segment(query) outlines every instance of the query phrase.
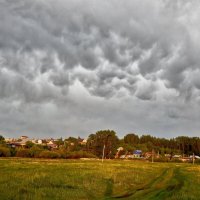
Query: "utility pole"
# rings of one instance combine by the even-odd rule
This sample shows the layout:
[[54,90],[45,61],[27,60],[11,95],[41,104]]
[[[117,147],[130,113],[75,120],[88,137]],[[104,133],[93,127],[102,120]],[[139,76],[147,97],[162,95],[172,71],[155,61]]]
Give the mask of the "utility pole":
[[103,163],[105,152],[105,143],[104,143],[102,156],[102,163]]
[[152,164],[154,161],[154,150],[152,148]]
[[106,139],[104,143],[102,155],[102,163],[103,163],[105,155],[105,150],[108,140],[108,138],[112,135],[107,135]]
[[193,155],[193,164],[194,166],[195,159],[194,152]]

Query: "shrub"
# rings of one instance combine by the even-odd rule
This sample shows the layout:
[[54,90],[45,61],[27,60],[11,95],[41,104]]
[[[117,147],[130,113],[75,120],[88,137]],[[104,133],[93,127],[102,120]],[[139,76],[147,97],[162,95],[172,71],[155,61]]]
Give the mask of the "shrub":
[[16,157],[30,157],[30,153],[28,149],[18,149],[16,153]]
[[27,141],[26,144],[27,147],[30,148],[34,146],[34,143],[30,141]]
[[10,149],[6,147],[0,146],[0,157],[7,157],[11,156],[11,154]]
[[154,162],[169,162],[169,158],[165,157],[158,157],[160,158],[156,158],[155,157]]
[[71,154],[73,159],[78,159],[83,158],[83,152],[81,151],[74,151],[76,152],[72,152],[72,154]]
[[39,157],[42,158],[60,158],[61,156],[58,152],[50,151],[47,150],[40,152]]
[[39,157],[40,153],[44,150],[40,147],[35,145],[29,149],[30,158],[31,157],[35,157],[35,158]]
[[182,160],[177,158],[174,158],[169,161],[171,162],[178,163],[182,163]]
[[88,152],[83,151],[83,157],[81,158],[95,158],[97,157],[93,154]]
[[10,148],[10,152],[12,157],[16,156],[16,154],[17,150],[14,148]]
[[196,164],[200,164],[200,159],[196,159],[195,162]]
[[63,150],[61,154],[62,158],[70,159],[74,159],[87,158],[95,158],[96,156],[90,153],[83,151],[75,151],[71,152],[64,151]]

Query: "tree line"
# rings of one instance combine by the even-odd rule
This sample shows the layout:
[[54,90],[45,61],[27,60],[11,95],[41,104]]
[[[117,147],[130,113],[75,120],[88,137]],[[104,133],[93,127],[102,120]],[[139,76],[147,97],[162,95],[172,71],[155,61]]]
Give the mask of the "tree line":
[[28,141],[25,148],[13,148],[8,146],[3,136],[0,136],[0,157],[5,156],[29,157],[54,158],[82,158],[80,157],[90,158],[92,157],[101,158],[103,153],[105,158],[114,158],[119,148],[124,149],[119,153],[124,154],[132,154],[136,150],[140,150],[144,153],[153,151],[162,155],[168,154],[173,155],[177,154],[186,155],[192,155],[193,153],[196,155],[200,155],[200,138],[198,137],[179,136],[179,137],[169,139],[156,137],[149,135],[144,135],[140,136],[134,133],[130,133],[119,139],[115,131],[111,130],[101,130],[89,135],[85,144],[82,144],[80,138],[70,137],[63,139],[61,138],[54,142],[57,144],[58,148],[54,149],[51,149],[44,145],[35,144],[30,141]]
[[192,155],[193,153],[196,155],[200,155],[200,138],[198,137],[179,136],[179,137],[169,139],[156,137],[149,135],[144,135],[140,136],[134,133],[130,133],[126,135],[121,139],[117,138],[116,132],[108,130],[102,130],[104,131],[99,131],[95,134],[89,135],[87,143],[87,151],[88,151],[99,157],[102,155],[102,149],[104,145],[106,146],[105,151],[105,157],[109,158],[113,158],[116,152],[119,147],[123,147],[122,153],[126,154],[131,153],[136,150],[140,150],[144,153],[153,151],[159,153],[160,155],[169,154],[173,155],[177,154],[186,155]]

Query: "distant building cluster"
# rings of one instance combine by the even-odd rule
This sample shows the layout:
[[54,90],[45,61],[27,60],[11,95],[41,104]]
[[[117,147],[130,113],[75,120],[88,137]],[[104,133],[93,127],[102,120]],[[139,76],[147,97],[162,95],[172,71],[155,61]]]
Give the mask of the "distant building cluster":
[[[6,143],[9,147],[18,148],[27,148],[30,143],[38,145],[46,146],[50,149],[58,149],[58,143],[59,139],[55,139],[51,138],[47,139],[32,139],[27,136],[22,136],[18,138],[5,138]],[[82,145],[85,145],[87,142],[87,140],[85,139],[78,138],[78,143]],[[64,141],[64,143],[66,143],[71,146],[74,146],[74,143],[70,141]]]
[[133,153],[128,152],[125,154],[120,155],[120,152],[123,152],[123,147],[119,147],[117,150],[117,152],[115,158],[126,159],[146,159],[146,160],[154,158],[152,159],[155,159],[164,158],[168,160],[178,160],[184,162],[190,162],[194,159],[195,160],[200,160],[200,156],[194,155],[187,155],[189,156],[178,154],[173,155],[171,154],[165,154],[161,156],[158,151],[158,153],[154,152],[156,151],[148,152],[142,152],[142,150],[137,150],[133,151]]
[[[68,158],[75,158],[86,157],[108,159],[132,159],[150,161],[166,162],[170,161],[183,162],[194,162],[194,160],[200,160],[199,152],[200,146],[200,138],[178,137],[174,139],[169,140],[160,138],[156,138],[149,135],[144,135],[140,137],[134,134],[128,134],[121,140],[117,137],[115,132],[111,130],[102,130],[90,135],[87,139],[70,137],[66,139],[42,138],[30,138],[27,136],[22,136],[18,138],[5,138],[4,146],[1,146],[1,152],[0,156],[20,156],[24,157],[28,156],[33,157],[43,157],[47,156],[51,157]],[[32,153],[33,151],[37,152],[33,155]]]

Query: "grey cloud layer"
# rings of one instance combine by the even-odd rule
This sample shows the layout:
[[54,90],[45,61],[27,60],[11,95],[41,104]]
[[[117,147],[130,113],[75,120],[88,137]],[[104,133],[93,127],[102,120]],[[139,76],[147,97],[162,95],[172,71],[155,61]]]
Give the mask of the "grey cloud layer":
[[72,102],[70,90],[74,90],[78,80],[92,96],[113,100],[124,98],[128,98],[134,101],[152,101],[161,106],[170,101],[173,105],[171,111],[166,111],[166,115],[172,118],[178,117],[174,103],[192,102],[199,105],[200,101],[200,59],[199,55],[200,45],[200,30],[198,26],[200,22],[200,16],[199,12],[200,4],[198,0],[175,1],[167,0],[121,1],[113,0],[109,1],[75,0],[60,0],[56,1],[50,0],[18,0],[14,1],[0,0],[0,95],[1,101],[20,106],[36,104],[46,104],[51,103],[59,106],[66,105],[70,106]]
[[[96,2],[92,1],[57,1],[28,1],[18,0],[16,1],[1,1],[1,25],[0,29],[1,35],[0,40],[1,54],[1,67],[13,72],[16,76],[8,77],[10,79],[15,78],[17,82],[26,85],[34,90],[44,90],[36,87],[34,82],[40,75],[40,80],[45,82],[44,91],[48,86],[49,92],[48,96],[54,96],[56,87],[66,87],[73,83],[74,77],[79,79],[89,90],[94,95],[110,97],[117,93],[120,88],[125,88],[142,99],[151,99],[153,90],[160,90],[155,86],[158,79],[162,80],[164,85],[169,88],[174,88],[183,96],[189,98],[192,94],[199,95],[199,82],[196,78],[194,82],[189,82],[185,79],[191,79],[194,73],[199,73],[199,45],[195,41],[193,31],[197,38],[199,31],[197,25],[199,21],[199,16],[198,12],[192,13],[193,9],[197,10],[200,5],[197,0],[183,2],[177,1],[143,1],[142,3],[138,1],[117,2],[113,0],[109,2],[103,1]],[[74,69],[79,65],[89,70],[88,75],[78,73],[74,76]],[[151,83],[140,90],[140,76]],[[89,77],[92,70],[95,77]],[[0,76],[4,76],[3,68]],[[52,83],[55,87],[48,85]],[[7,85],[7,80],[3,80]]]

